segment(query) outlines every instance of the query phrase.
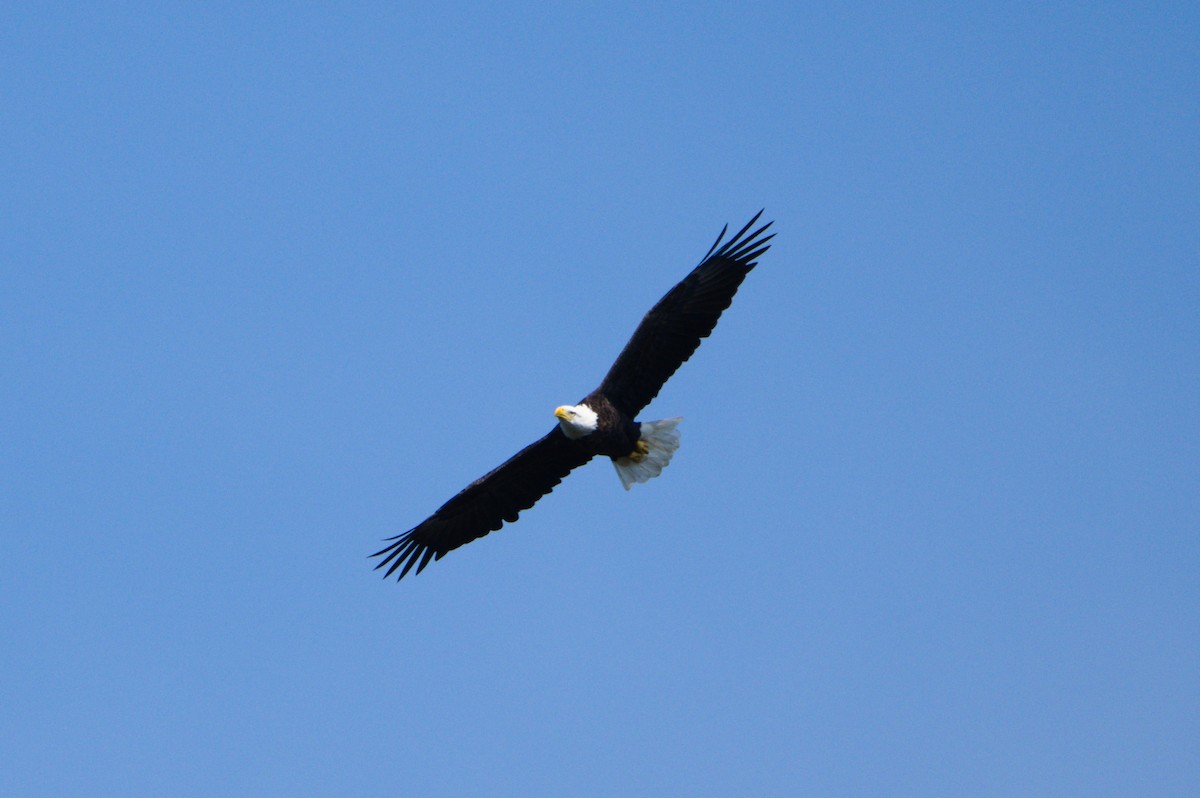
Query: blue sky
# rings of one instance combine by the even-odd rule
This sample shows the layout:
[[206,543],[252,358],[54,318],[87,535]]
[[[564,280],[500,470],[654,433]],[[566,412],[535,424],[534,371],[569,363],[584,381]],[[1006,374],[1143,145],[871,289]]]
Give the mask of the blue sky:
[[[0,793],[7,795],[1196,795],[1200,776],[1200,14],[1189,4],[735,4],[283,5],[11,4],[0,12],[0,370],[0,618]],[[626,493],[603,461],[581,469],[519,521],[395,585],[373,574],[366,555],[553,425],[552,409],[592,390],[646,310],[696,263],[723,224],[739,225],[764,205],[779,235],[715,332],[645,414],[684,417],[682,449],[662,477]]]

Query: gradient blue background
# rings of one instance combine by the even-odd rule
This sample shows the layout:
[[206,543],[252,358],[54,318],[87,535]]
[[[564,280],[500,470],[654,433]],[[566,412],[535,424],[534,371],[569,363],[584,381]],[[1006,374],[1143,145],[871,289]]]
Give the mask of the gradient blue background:
[[[0,794],[9,795],[618,795],[1193,796],[1200,790],[1200,23],[1195,4],[789,4],[303,4],[12,4],[0,11],[0,522]],[[520,521],[398,584],[380,581],[366,555],[552,425],[551,409],[593,389],[645,311],[701,257],[724,222],[739,225],[765,204],[779,235],[715,333],[645,414],[684,417],[682,450],[662,478],[625,494],[606,462],[583,468]]]

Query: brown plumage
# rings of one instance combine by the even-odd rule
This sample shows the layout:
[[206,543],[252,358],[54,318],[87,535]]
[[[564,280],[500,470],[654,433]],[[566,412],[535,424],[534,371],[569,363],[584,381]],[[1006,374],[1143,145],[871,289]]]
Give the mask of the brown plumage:
[[[375,568],[386,568],[385,577],[400,569],[399,580],[415,567],[417,574],[433,559],[518,519],[518,515],[552,490],[572,470],[598,455],[608,456],[618,463],[641,462],[650,447],[640,435],[641,423],[633,419],[656,396],[663,385],[708,336],[760,255],[767,251],[772,235],[763,236],[771,222],[746,235],[761,215],[761,211],[722,247],[726,227],[698,266],[660,300],[644,318],[598,388],[574,408],[595,413],[590,427],[574,425],[563,415],[561,424],[489,473],[471,483],[418,526],[391,539],[388,546],[370,556],[382,558]],[[670,458],[669,451],[658,469]]]

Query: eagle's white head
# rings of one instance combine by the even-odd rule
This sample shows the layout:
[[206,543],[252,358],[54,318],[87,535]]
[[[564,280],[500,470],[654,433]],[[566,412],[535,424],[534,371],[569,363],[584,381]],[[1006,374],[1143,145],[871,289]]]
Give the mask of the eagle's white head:
[[578,439],[595,432],[598,426],[598,414],[586,404],[582,404],[574,406],[559,406],[554,413],[564,434],[571,439]]

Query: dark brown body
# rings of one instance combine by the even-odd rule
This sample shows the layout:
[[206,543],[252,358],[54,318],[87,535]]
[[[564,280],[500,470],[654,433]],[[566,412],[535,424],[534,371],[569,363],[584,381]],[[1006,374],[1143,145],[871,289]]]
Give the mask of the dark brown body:
[[580,404],[585,404],[598,414],[597,430],[593,433],[585,436],[577,441],[594,454],[607,456],[614,459],[627,456],[634,452],[640,433],[640,423],[629,418],[622,413],[598,390],[584,398]]

